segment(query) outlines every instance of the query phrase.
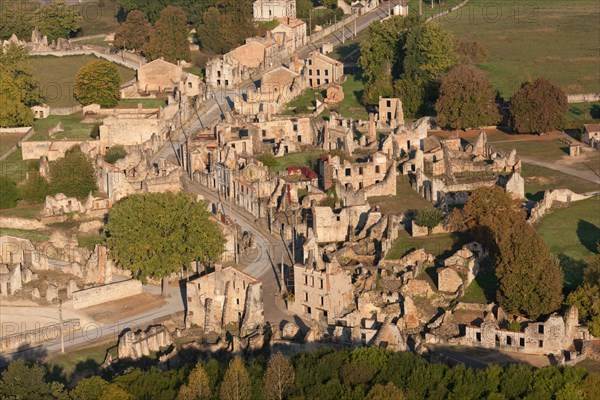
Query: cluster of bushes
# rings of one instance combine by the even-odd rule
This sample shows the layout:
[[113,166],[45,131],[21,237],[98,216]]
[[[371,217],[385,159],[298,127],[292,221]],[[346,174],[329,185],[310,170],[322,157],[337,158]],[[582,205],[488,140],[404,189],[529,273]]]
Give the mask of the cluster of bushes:
[[62,193],[70,197],[85,198],[89,193],[97,190],[95,171],[91,160],[78,146],[67,151],[64,158],[51,162],[49,166],[49,180],[39,174],[35,165],[30,165],[27,179],[19,185],[7,177],[0,177],[0,209],[14,208],[20,200],[35,204],[44,202],[47,195]]
[[45,381],[43,367],[25,365],[23,361],[12,362],[3,373],[0,383],[0,398],[45,399],[182,399],[335,399],[369,399],[373,400],[432,399],[565,399],[591,400],[595,398],[600,377],[581,368],[569,367],[549,367],[537,369],[521,364],[513,364],[506,367],[492,366],[477,370],[460,365],[451,367],[444,364],[431,363],[410,353],[398,353],[375,347],[367,347],[353,350],[324,350],[297,354],[291,360],[279,353],[269,360],[262,355],[245,362],[239,356],[228,362],[224,360],[220,363],[213,358],[194,366],[190,363],[176,370],[164,371],[154,367],[144,370],[138,368],[130,369],[123,375],[103,378],[97,376],[81,380],[68,394],[61,383]]

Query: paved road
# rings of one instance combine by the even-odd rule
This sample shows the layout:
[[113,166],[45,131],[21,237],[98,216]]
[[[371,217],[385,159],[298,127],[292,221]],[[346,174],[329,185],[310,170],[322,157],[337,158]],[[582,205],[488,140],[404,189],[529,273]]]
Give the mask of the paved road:
[[527,157],[519,156],[522,161],[526,163],[543,167],[551,169],[589,181],[600,185],[600,176],[591,169],[588,171],[583,171],[573,168],[565,166],[557,165],[553,163],[544,162],[540,161]]
[[[128,327],[134,330],[145,328],[149,325],[160,322],[166,317],[184,310],[184,302],[185,292],[172,285],[169,289],[169,297],[164,305],[131,317],[121,318],[111,323],[101,324],[95,322],[89,323],[82,323],[81,330],[74,332],[65,332],[65,351],[67,352],[72,349],[89,346],[95,343],[101,343],[112,340],[116,340],[121,332]],[[38,345],[10,353],[4,353],[0,355],[0,364],[5,361],[20,357],[31,358],[40,360],[49,355],[59,353],[61,348],[60,341],[58,339],[48,341]],[[148,285],[144,287],[144,292],[159,295],[161,287],[154,285]],[[55,338],[55,332],[48,331],[47,335],[51,338]],[[43,328],[45,322],[40,324]],[[69,307],[67,302],[64,307]]]
[[[283,255],[283,263],[289,266],[290,260],[283,241],[276,238],[265,229],[258,225],[252,216],[238,206],[225,203],[225,213],[245,231],[250,232],[258,248],[250,254],[248,262],[244,272],[263,282],[263,297],[265,318],[267,322],[278,323],[285,319],[289,320],[291,316],[287,312],[284,302],[280,297],[280,276],[279,271]],[[184,185],[187,192],[201,195],[206,199],[215,204],[219,202],[218,194],[199,184],[186,179]]]

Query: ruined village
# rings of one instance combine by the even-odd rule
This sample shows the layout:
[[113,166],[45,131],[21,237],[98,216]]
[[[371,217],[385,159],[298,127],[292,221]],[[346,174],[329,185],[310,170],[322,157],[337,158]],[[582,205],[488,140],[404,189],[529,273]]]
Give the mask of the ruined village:
[[[370,0],[338,1],[342,17],[319,26],[299,15],[300,0],[255,0],[247,17],[260,29],[227,52],[208,55],[201,72],[191,61],[125,47],[115,53],[73,38],[50,39],[36,27],[27,37],[14,33],[0,43],[5,55],[17,46],[36,58],[89,57],[133,71],[132,78],[120,83],[113,107],[81,100],[65,108],[41,102],[30,107],[34,124],[0,127],[0,137],[19,136],[13,146],[2,147],[2,176],[20,176],[13,186],[38,188],[41,181],[54,183],[58,168],[67,168],[74,154],[89,162],[93,183],[86,195],[69,195],[69,189],[45,193],[37,205],[25,199],[0,212],[0,357],[6,363],[21,357],[34,359],[110,343],[98,364],[75,379],[122,371],[122,366],[146,360],[166,371],[186,365],[192,353],[239,356],[267,350],[290,356],[308,350],[374,347],[420,355],[429,361],[480,368],[493,364],[523,363],[538,368],[549,366],[600,365],[599,313],[569,294],[598,287],[600,281],[587,283],[600,248],[600,116],[574,127],[573,132],[560,126],[522,135],[507,133],[512,122],[457,126],[444,122],[442,106],[435,105],[437,114],[415,115],[414,99],[381,89],[367,106],[354,105],[356,74],[367,71],[365,43],[375,24],[383,26],[423,13],[407,2]],[[171,194],[204,214],[197,240],[173,245],[184,254],[172,263],[147,244],[169,233],[136,235],[138,221],[164,220],[167,211],[141,217],[141,208],[126,216],[125,205]],[[538,275],[513,275],[534,293],[559,284],[559,293],[539,295],[539,305],[519,304],[500,265],[534,271],[534,267],[517,258],[530,247],[544,263]],[[577,226],[577,246],[588,248],[583,259],[555,253],[542,229],[554,229],[565,244],[570,239],[569,226]],[[465,1],[425,10],[424,27],[470,3]],[[219,236],[216,255],[197,256],[190,243],[206,243]],[[599,104],[599,92],[564,96],[571,103]],[[118,243],[129,235],[140,242],[128,244],[153,254],[145,261]],[[588,207],[586,217],[551,218],[574,207]],[[536,236],[522,245],[507,230]],[[79,167],[69,170],[75,186],[86,172]],[[514,258],[508,258],[504,235],[511,236]],[[507,103],[498,105],[497,116],[512,112]],[[114,32],[101,40],[119,42]],[[197,52],[192,38],[183,46]],[[70,134],[82,126],[87,135]],[[487,217],[497,225],[482,226]],[[128,223],[135,228],[121,235]],[[547,148],[554,160],[544,158]],[[597,293],[591,303],[600,304]]]

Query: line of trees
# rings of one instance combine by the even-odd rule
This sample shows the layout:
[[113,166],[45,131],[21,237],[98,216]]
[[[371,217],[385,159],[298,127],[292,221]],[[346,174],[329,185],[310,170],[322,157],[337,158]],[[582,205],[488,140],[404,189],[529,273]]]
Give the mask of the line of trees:
[[[496,89],[492,86],[484,72],[474,65],[483,62],[487,56],[485,48],[477,42],[464,42],[453,39],[452,35],[435,23],[426,24],[419,16],[393,17],[381,24],[374,24],[369,27],[368,35],[361,45],[361,56],[359,60],[365,82],[365,94],[363,98],[366,105],[376,105],[380,96],[385,97],[395,96],[402,98],[404,111],[407,116],[413,118],[432,114],[431,104],[435,104],[438,126],[450,129],[464,129],[496,124],[501,121],[499,107],[501,99]],[[566,96],[563,91],[544,78],[539,78],[532,82],[525,82],[511,100],[508,121],[509,126],[518,133],[542,133],[551,131],[562,126],[564,115],[568,107]]]
[[109,400],[131,399],[180,400],[203,399],[236,400],[365,399],[369,400],[472,399],[521,399],[592,400],[597,398],[597,388],[600,383],[600,376],[577,367],[550,367],[535,369],[523,364],[512,364],[506,367],[492,366],[477,370],[460,365],[452,367],[437,363],[430,363],[410,353],[397,353],[373,346],[351,350],[326,350],[299,353],[290,360],[279,352],[269,359],[259,355],[246,362],[238,357],[219,363],[214,357],[196,364],[190,363],[176,370],[163,371],[155,367],[144,369],[130,369],[120,376],[104,378],[97,376],[80,380],[75,388],[68,392],[60,382],[46,382],[44,367],[28,365],[22,361],[13,361],[3,373],[0,382],[0,398],[37,399]]

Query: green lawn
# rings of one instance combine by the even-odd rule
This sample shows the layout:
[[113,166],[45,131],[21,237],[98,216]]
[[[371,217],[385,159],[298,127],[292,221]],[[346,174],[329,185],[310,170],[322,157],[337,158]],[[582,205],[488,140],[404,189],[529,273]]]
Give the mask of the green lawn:
[[600,118],[600,102],[589,102],[587,103],[573,103],[569,104],[569,110],[567,111],[566,120],[568,122],[573,122],[577,123],[581,125],[587,123],[592,123],[597,122]]
[[[94,124],[92,123],[82,123],[83,113],[75,113],[73,114],[64,116],[58,115],[52,115],[47,118],[35,120],[33,125],[35,132],[30,139],[31,141],[42,140],[59,140],[68,139],[66,140],[92,139],[91,135]],[[57,133],[52,137],[48,136],[48,131],[56,126],[60,122],[64,131]]]
[[470,303],[477,303],[484,304],[495,301],[495,294],[498,281],[494,273],[481,273],[476,276],[474,281],[469,285],[465,291],[464,295],[460,300],[461,302]]
[[275,157],[268,155],[257,155],[257,158],[266,165],[274,172],[278,172],[286,169],[292,166],[305,166],[313,168],[318,158],[325,154],[325,152],[321,150],[314,150],[309,152],[291,153],[281,157]]
[[85,36],[98,34],[115,32],[119,25],[116,16],[119,10],[119,6],[116,0],[94,0],[77,5],[77,7],[82,17],[81,24],[81,28],[77,34],[77,36]]
[[40,213],[43,208],[41,204],[29,204],[25,205],[19,205],[15,208],[7,209],[0,210],[0,216],[11,216],[25,218],[34,219],[38,218]]
[[398,214],[410,210],[420,209],[426,207],[431,207],[431,203],[426,200],[415,191],[410,185],[408,176],[402,175],[397,177],[397,185],[396,196],[383,196],[371,197],[368,199],[371,206],[379,206],[381,211],[388,214]]
[[600,93],[600,59],[597,52],[600,47],[600,3],[596,0],[557,0],[537,2],[528,2],[516,0],[506,0],[499,2],[492,0],[470,0],[466,7],[443,18],[441,22],[443,27],[453,32],[456,38],[462,40],[479,42],[487,48],[490,57],[480,67],[487,72],[493,85],[498,89],[503,97],[509,98],[519,89],[521,82],[541,76],[545,76],[568,93]]
[[106,236],[104,235],[82,234],[77,235],[78,244],[79,246],[88,248],[89,250],[93,250],[96,244],[102,244],[105,242]]
[[157,98],[155,99],[121,99],[118,104],[116,108],[137,108],[138,104],[142,104],[142,108],[159,108],[163,107],[167,104],[167,100],[163,98]]
[[3,133],[1,134],[0,135],[0,155],[7,151],[8,150],[21,140],[21,138],[25,135],[21,133]]
[[525,192],[528,199],[538,201],[542,199],[544,191],[549,189],[566,188],[578,193],[584,193],[599,190],[599,186],[592,182],[570,175],[568,175],[558,171],[543,167],[524,163],[522,166],[522,175],[525,179]]
[[22,159],[22,151],[19,147],[17,150],[12,153],[5,159],[0,162],[0,176],[4,176],[9,178],[16,182],[19,182],[25,179],[26,173],[28,170],[29,162]]
[[70,381],[74,374],[93,372],[104,362],[108,350],[116,345],[115,341],[94,346],[57,355],[45,362],[45,365],[49,372],[49,378],[60,381],[66,383]]
[[6,229],[2,228],[4,229],[0,229],[2,235],[8,235],[30,240],[33,242],[47,241],[50,237],[49,234],[35,231],[22,230],[18,229]]
[[405,231],[401,231],[398,238],[391,249],[386,256],[386,259],[399,259],[411,251],[421,248],[424,248],[426,252],[436,256],[449,256],[454,249],[457,249],[462,244],[463,240],[460,235],[456,233],[438,234],[421,237],[412,237]]
[[597,250],[597,244],[600,239],[600,197],[597,196],[593,198],[572,203],[562,208],[554,208],[535,225],[549,247],[552,253],[556,255],[561,263],[565,276],[565,285],[571,289],[581,282],[583,264],[591,258]]
[[[34,78],[39,81],[39,87],[45,103],[55,107],[66,107],[78,104],[73,95],[74,78],[80,68],[89,62],[99,60],[95,56],[80,55],[78,56],[59,57],[49,56],[36,56],[30,58]],[[114,63],[123,82],[130,80],[135,76],[135,71],[120,65]]]
[[364,91],[364,84],[359,74],[355,75],[349,75],[346,81],[342,85],[344,92],[344,98],[337,107],[333,107],[332,109],[337,110],[343,117],[355,119],[368,120],[369,118],[368,114],[364,106],[360,103],[362,99]]
[[309,114],[313,112],[316,106],[316,100],[318,97],[321,102],[325,96],[325,92],[318,89],[306,89],[302,94],[286,105],[286,109],[283,114],[295,115],[300,114]]

